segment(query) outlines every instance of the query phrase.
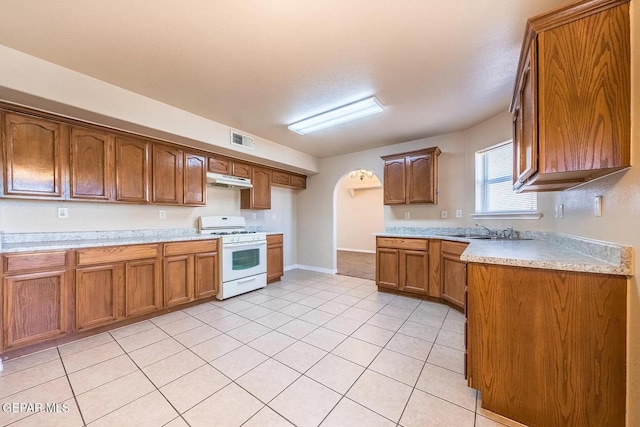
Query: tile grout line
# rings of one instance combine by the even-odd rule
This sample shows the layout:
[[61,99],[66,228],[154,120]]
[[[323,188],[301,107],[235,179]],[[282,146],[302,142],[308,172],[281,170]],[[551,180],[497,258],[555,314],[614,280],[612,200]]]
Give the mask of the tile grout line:
[[77,399],[77,396],[73,387],[70,380],[69,375],[67,372],[67,370],[58,347],[56,347],[56,351],[57,351],[60,358],[60,361],[63,367],[63,369],[65,373],[65,377],[69,386],[70,390],[71,390],[74,401],[78,409],[83,425],[84,426],[88,425],[87,424],[85,420],[83,412]]

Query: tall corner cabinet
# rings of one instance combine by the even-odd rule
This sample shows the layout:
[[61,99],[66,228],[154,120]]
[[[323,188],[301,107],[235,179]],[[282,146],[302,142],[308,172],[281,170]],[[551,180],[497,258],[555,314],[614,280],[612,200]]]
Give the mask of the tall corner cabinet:
[[514,190],[519,191],[553,191],[566,189],[630,166],[630,82],[630,31],[629,0],[584,0],[529,19],[527,23],[510,110],[513,116],[514,160]]

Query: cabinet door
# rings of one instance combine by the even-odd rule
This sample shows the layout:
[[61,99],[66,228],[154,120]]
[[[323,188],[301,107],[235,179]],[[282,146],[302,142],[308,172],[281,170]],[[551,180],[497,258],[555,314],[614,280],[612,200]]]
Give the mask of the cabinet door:
[[115,164],[116,172],[116,200],[126,202],[149,203],[149,143],[139,140],[128,138],[118,137],[115,144],[116,148]]
[[111,323],[119,320],[119,293],[122,280],[123,264],[110,264],[101,266],[77,268],[75,286],[76,330],[85,330]]
[[378,286],[395,289],[398,289],[399,285],[399,277],[398,273],[399,263],[399,251],[396,249],[382,248],[378,248],[376,252],[376,282]]
[[404,291],[428,295],[428,252],[424,251],[401,250],[399,253],[399,276],[400,278],[399,289]]
[[539,72],[539,108],[540,174],[559,173],[625,167],[630,165],[630,73],[629,2],[616,6],[543,32],[538,36]]
[[251,181],[253,188],[244,190],[241,191],[241,209],[271,209],[271,171],[270,169],[252,166]]
[[63,146],[68,148],[67,143],[66,126],[58,123],[21,115],[6,113],[4,123],[3,135],[4,175],[4,194],[11,195],[45,197],[61,199],[64,193],[63,187],[63,171],[66,167]]
[[182,204],[183,200],[183,181],[182,177],[183,169],[183,154],[181,150],[160,145],[153,145],[153,161],[152,165],[153,171],[153,182],[152,199],[153,203],[172,204]]
[[405,158],[390,160],[385,160],[384,165],[384,205],[399,204],[405,204],[406,200],[406,191]]
[[115,182],[113,174],[113,138],[106,134],[81,128],[73,127],[70,136],[70,198],[75,199],[104,200],[112,200],[115,188]]
[[538,133],[537,129],[538,125],[537,114],[537,85],[536,78],[537,74],[536,65],[536,40],[534,39],[531,46],[527,60],[525,64],[519,93],[520,101],[520,107],[519,116],[516,124],[520,126],[518,139],[513,142],[518,144],[514,149],[516,172],[516,182],[523,183],[538,171]]
[[273,172],[272,170],[272,183],[274,184],[288,186],[290,185],[290,176],[288,173],[274,170]]
[[206,205],[206,157],[189,153],[184,153],[184,198],[183,200],[185,205],[195,205],[202,206]]
[[460,261],[459,256],[443,253],[442,256],[442,298],[461,308],[464,308],[465,293],[466,285],[466,262]]
[[144,260],[127,262],[125,266],[125,313],[127,317],[139,315],[154,311],[162,307],[162,290],[160,284],[158,270],[158,263],[155,258],[151,260]]
[[211,252],[207,253],[194,254],[195,286],[195,298],[197,299],[211,297],[217,295],[218,291],[219,275],[219,260],[217,252]]
[[435,178],[438,174],[434,170],[435,166],[432,155],[428,154],[424,155],[407,157],[406,162],[406,173],[407,187],[406,191],[407,203],[437,203],[437,192]]
[[163,277],[164,289],[164,306],[167,307],[182,304],[188,302],[193,299],[193,263],[192,256],[187,255],[164,258],[164,273]]
[[305,189],[306,187],[306,178],[302,176],[292,175],[290,177],[290,183],[293,188],[298,189]]
[[[284,273],[283,262],[283,248],[282,235],[276,235],[276,236],[268,236],[267,255],[267,282],[269,283],[280,280],[280,279]],[[269,239],[271,237],[271,242]]]
[[231,167],[232,161],[228,159],[225,159],[213,157],[209,157],[208,168],[209,172],[217,173],[225,175],[231,175],[232,171]]
[[4,350],[36,343],[41,341],[66,334],[68,330],[67,312],[68,291],[67,287],[66,270],[18,275],[5,278],[3,282],[4,288],[3,308]]
[[245,178],[251,178],[251,167],[249,164],[241,162],[235,161],[233,161],[233,168],[232,175],[235,176]]

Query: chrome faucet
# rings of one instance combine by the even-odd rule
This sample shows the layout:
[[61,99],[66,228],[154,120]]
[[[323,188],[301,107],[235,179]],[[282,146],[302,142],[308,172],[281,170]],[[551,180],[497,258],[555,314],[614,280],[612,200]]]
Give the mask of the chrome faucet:
[[487,230],[489,236],[498,236],[498,231],[494,230],[491,229],[481,224],[477,223],[475,225],[483,228]]

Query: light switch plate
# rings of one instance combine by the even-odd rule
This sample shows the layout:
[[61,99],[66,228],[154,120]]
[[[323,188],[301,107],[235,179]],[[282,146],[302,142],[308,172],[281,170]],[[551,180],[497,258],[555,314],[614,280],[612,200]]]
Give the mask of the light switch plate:
[[463,216],[463,210],[459,209],[458,208],[455,212],[456,219],[457,218],[462,218]]
[[601,196],[596,196],[594,202],[594,213],[596,217],[601,217],[602,215],[602,206],[603,196],[599,195]]

